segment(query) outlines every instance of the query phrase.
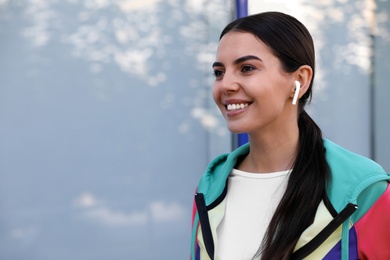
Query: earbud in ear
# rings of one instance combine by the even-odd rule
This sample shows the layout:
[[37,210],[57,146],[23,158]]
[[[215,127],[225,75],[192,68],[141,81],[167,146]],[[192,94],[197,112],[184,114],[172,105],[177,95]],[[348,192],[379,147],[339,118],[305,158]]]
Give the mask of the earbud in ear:
[[299,81],[295,81],[295,91],[292,103],[294,105],[296,105],[297,99],[298,101],[298,97],[300,90],[300,83]]

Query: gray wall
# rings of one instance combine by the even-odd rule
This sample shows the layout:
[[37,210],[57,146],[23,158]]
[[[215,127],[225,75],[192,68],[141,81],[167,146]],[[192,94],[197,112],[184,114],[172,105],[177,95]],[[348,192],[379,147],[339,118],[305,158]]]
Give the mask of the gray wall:
[[209,102],[211,67],[220,30],[231,18],[231,7],[221,0],[209,1],[54,1],[37,1],[0,1],[0,259],[16,260],[123,259],[185,259],[189,257],[191,216],[193,195],[196,185],[210,158],[230,149],[230,136],[216,110]]
[[388,172],[390,172],[390,139],[389,135],[390,131],[390,104],[389,100],[390,96],[390,27],[390,0],[385,1],[376,1],[377,5],[376,16],[376,24],[374,43],[374,49],[373,86],[373,124],[374,128],[373,143],[373,154],[375,159],[383,165]]

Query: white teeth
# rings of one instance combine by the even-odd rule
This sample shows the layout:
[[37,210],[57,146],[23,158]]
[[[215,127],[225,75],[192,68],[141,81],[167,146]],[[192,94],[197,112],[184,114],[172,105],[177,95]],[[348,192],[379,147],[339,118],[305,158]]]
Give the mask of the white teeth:
[[246,102],[245,104],[241,103],[242,104],[228,104],[227,106],[227,110],[229,111],[241,109],[248,107],[248,105]]

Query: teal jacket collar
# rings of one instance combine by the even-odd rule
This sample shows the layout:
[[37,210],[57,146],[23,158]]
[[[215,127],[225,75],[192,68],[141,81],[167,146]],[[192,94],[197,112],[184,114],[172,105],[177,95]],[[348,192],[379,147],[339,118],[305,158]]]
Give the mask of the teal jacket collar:
[[[341,210],[349,203],[356,204],[359,194],[367,187],[376,182],[383,180],[388,180],[389,176],[380,165],[367,158],[351,152],[324,138],[324,146],[326,150],[326,156],[332,175],[332,181],[327,190],[328,197],[337,211]],[[223,192],[225,187],[228,176],[236,164],[239,157],[249,154],[249,144],[247,143],[230,153],[221,155],[214,159],[209,165],[201,179],[198,186],[198,192],[204,194],[206,205],[208,205],[215,201]]]

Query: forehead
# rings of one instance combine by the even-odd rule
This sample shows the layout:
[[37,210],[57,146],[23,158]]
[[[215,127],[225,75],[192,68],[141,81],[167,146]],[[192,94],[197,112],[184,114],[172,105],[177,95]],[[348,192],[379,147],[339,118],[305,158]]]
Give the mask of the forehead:
[[257,55],[262,59],[273,56],[275,58],[276,58],[271,52],[268,46],[253,34],[247,32],[243,32],[231,31],[224,35],[221,39],[218,45],[217,54],[217,60],[223,60],[231,58],[235,59],[235,58],[247,55]]

